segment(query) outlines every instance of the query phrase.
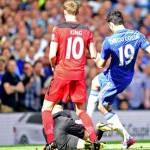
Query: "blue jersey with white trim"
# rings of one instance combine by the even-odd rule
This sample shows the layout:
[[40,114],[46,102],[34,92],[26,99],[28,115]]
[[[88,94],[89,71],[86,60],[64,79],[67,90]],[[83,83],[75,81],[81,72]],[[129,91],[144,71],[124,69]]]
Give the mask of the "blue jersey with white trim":
[[103,43],[101,54],[101,58],[105,60],[107,60],[111,55],[111,62],[109,67],[104,73],[108,78],[113,80],[114,81],[121,83],[132,80],[134,72],[134,65],[136,61],[137,55],[140,47],[141,48],[145,50],[150,44],[147,40],[143,34],[138,31],[131,30],[127,29],[123,29],[116,32],[111,36],[110,37],[106,37]]

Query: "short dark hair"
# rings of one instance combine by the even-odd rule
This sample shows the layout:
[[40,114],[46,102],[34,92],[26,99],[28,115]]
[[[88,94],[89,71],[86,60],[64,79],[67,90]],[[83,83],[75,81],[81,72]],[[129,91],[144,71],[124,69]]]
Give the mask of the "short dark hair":
[[23,66],[25,66],[27,64],[33,67],[33,66],[30,62],[26,61],[25,61]]
[[119,25],[124,24],[124,21],[122,13],[119,11],[114,11],[112,12],[107,15],[107,19],[106,19],[109,24],[111,22],[114,23],[115,25]]
[[40,60],[36,60],[33,65],[34,68],[38,63],[42,63],[42,61]]

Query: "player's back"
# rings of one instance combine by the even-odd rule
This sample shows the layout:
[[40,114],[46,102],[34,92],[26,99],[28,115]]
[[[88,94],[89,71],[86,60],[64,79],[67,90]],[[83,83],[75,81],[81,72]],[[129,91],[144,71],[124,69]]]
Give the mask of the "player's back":
[[88,29],[86,26],[79,24],[75,22],[65,22],[67,23],[59,24],[57,27],[55,33],[57,37],[58,48],[57,53],[57,63],[55,71],[55,75],[56,74],[61,77],[69,80],[72,79],[76,80],[83,79],[84,77],[84,70],[86,58],[85,55],[85,51],[87,50],[90,40],[93,40],[93,38],[92,34]]
[[139,48],[144,47],[144,43],[143,45],[144,40],[144,36],[140,32],[132,30],[124,29],[118,31],[111,36],[105,39],[108,44],[109,49],[111,56],[111,63],[107,71],[105,72],[112,80],[121,82],[131,81],[134,73],[134,66],[138,52]]

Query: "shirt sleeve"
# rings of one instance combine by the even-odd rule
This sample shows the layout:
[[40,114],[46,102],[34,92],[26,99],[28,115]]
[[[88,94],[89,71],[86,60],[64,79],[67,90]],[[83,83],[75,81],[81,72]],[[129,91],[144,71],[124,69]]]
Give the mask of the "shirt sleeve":
[[105,60],[107,60],[110,56],[110,51],[111,53],[109,46],[109,44],[107,38],[106,38],[103,43],[102,46],[101,53],[100,57]]
[[144,34],[141,33],[140,38],[140,45],[141,43],[140,47],[145,50],[149,45],[150,47],[150,44],[146,38]]
[[56,27],[54,27],[52,33],[51,38],[51,42],[57,42],[58,43],[59,36],[58,33],[58,28]]

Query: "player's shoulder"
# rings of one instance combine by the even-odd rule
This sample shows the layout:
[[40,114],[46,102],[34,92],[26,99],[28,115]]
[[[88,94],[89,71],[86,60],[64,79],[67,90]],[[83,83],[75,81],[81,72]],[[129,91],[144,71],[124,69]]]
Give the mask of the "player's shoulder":
[[88,26],[85,25],[77,22],[63,22],[65,23],[61,23],[57,25],[57,28],[65,28],[78,29],[89,30]]
[[143,38],[144,36],[145,38],[145,35],[139,31],[138,30],[134,30],[128,29],[128,31],[130,34],[131,35],[137,39],[138,40]]
[[138,35],[142,34],[137,30],[130,29],[126,29],[126,32],[132,34],[140,34]]
[[105,44],[109,45],[109,44],[111,40],[112,36],[106,36],[103,42]]

